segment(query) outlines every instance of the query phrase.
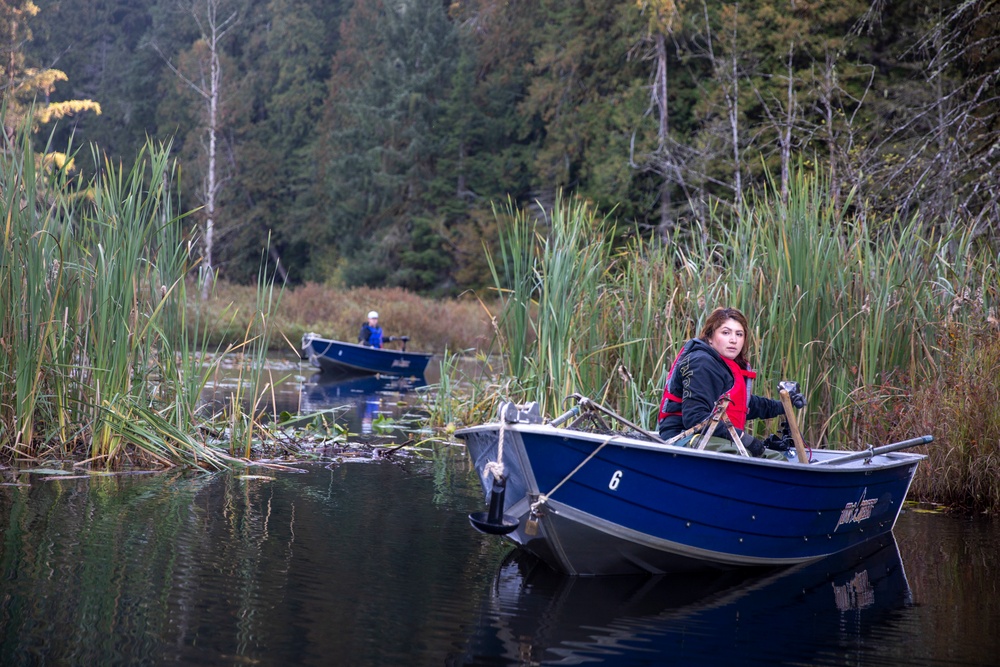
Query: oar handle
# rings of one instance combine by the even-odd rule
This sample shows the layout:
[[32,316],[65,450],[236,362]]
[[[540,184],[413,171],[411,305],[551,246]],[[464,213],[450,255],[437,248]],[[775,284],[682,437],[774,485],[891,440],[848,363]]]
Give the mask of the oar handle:
[[912,447],[921,445],[928,444],[934,440],[933,436],[927,435],[918,437],[877,447],[870,447],[864,451],[846,453],[836,458],[828,459],[820,462],[816,465],[837,465],[861,459],[868,459],[879,455]]
[[779,393],[781,402],[784,408],[785,415],[793,441],[795,446],[798,462],[803,463],[809,463],[809,459],[805,449],[804,443],[796,421],[795,414],[788,391],[784,389],[780,389]]
[[550,423],[551,426],[558,427],[569,419],[580,414],[580,406],[576,405],[569,410],[553,419]]

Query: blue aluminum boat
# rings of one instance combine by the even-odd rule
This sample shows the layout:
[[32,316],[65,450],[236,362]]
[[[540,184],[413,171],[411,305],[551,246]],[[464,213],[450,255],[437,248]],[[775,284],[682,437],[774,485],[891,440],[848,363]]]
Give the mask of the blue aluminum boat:
[[814,450],[808,463],[800,463],[790,453],[788,462],[754,458],[656,442],[633,432],[596,433],[544,423],[535,404],[520,406],[504,403],[497,422],[461,429],[455,434],[465,442],[492,509],[469,518],[482,531],[504,535],[560,572],[575,575],[662,573],[742,566],[783,566],[807,562],[848,549],[892,530],[922,455],[897,451],[932,441],[930,435],[861,452]]
[[405,351],[405,340],[403,350],[370,347],[357,344],[322,338],[312,333],[306,333],[302,340],[302,356],[308,358],[311,364],[325,373],[333,375],[353,375],[376,374],[409,377],[419,377],[423,375],[432,354]]

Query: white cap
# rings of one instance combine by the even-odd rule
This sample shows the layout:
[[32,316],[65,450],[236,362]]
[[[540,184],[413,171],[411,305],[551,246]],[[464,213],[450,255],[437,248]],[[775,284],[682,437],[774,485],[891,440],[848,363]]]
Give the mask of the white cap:
[[375,311],[370,311],[367,316],[369,320],[373,318],[376,319],[379,317],[377,312]]

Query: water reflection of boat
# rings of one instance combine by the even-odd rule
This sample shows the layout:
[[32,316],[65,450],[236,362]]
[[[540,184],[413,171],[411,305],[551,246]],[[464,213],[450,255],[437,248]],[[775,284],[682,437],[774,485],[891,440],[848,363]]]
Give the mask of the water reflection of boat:
[[422,375],[418,377],[404,377],[375,375],[350,377],[345,379],[330,379],[326,374],[315,374],[301,387],[300,412],[306,414],[339,408],[348,407],[347,426],[352,432],[371,433],[373,420],[382,414],[391,414],[399,402],[391,399],[396,396],[409,393],[428,384]]
[[304,393],[309,399],[317,404],[328,402],[331,406],[336,404],[337,399],[367,395],[373,395],[386,392],[406,393],[427,385],[427,381],[422,375],[418,377],[402,377],[377,375],[352,377],[347,379],[335,380],[328,379],[325,375],[316,373],[303,386]]
[[859,640],[881,630],[896,612],[912,602],[895,539],[889,534],[866,544],[811,563],[785,569],[752,572],[747,570],[704,571],[679,575],[596,577],[576,577],[559,574],[531,555],[518,549],[499,569],[479,623],[464,655],[454,664],[809,664],[821,653],[844,663],[853,646],[867,651]]

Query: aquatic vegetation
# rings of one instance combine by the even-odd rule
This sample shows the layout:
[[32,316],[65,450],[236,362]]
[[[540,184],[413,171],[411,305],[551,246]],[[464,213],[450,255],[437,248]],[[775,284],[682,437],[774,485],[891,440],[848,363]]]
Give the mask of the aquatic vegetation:
[[[245,385],[260,402],[274,378],[262,376],[263,363],[243,363],[248,375],[235,392],[228,408],[207,416],[198,401],[213,368],[203,364],[205,322],[188,309],[189,276],[195,271],[194,238],[185,236],[183,221],[175,212],[170,186],[176,180],[167,145],[147,144],[128,173],[107,160],[92,182],[84,185],[65,168],[36,161],[28,132],[22,131],[0,160],[0,217],[3,221],[3,243],[0,260],[0,459],[28,461],[45,457],[75,458],[79,467],[160,466],[187,465],[214,470],[245,463],[259,430],[259,414],[243,410],[240,392]],[[259,301],[241,343],[217,351],[215,363],[234,353],[260,362],[272,332],[268,318],[280,298],[262,270]],[[229,453],[219,446],[215,434],[227,430]]]
[[883,437],[891,439],[902,433],[921,429],[935,435],[936,443],[924,450],[928,457],[919,469],[911,490],[913,497],[973,511],[1000,513],[1000,401],[1000,385],[996,378],[996,371],[1000,366],[1000,340],[994,327],[974,330],[966,326],[953,325],[946,328],[937,346],[941,354],[937,367],[922,367],[913,382],[905,377],[893,378],[892,385],[879,387],[869,393],[868,409],[859,411],[865,427],[866,439],[870,441]]
[[[466,350],[462,353],[452,353],[446,348],[439,363],[439,381],[417,389],[426,422],[442,427],[446,432],[453,432],[458,424],[469,424],[485,411],[490,411],[499,393],[491,386],[495,372],[489,357],[483,351],[473,354],[474,350]],[[486,407],[480,404],[486,400]]]

